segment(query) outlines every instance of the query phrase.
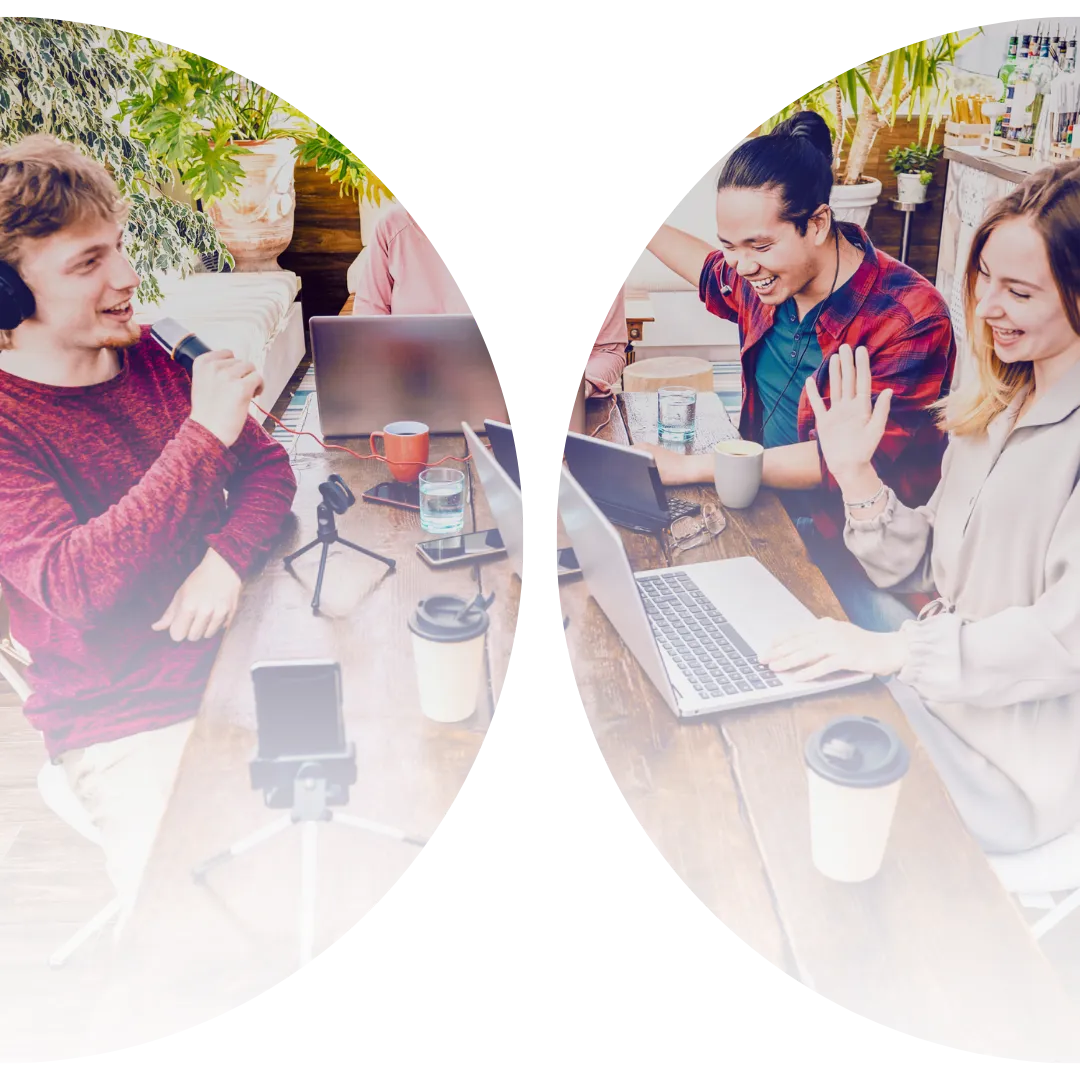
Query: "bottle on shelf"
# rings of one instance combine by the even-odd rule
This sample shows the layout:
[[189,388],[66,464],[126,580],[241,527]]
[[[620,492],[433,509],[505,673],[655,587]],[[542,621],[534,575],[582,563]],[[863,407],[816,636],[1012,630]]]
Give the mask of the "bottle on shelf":
[[1024,113],[1023,131],[1020,137],[1023,143],[1034,143],[1038,137],[1038,149],[1042,157],[1049,158],[1053,133],[1046,131],[1040,131],[1039,120],[1050,121],[1049,115],[1043,119],[1044,110],[1049,112],[1050,94],[1051,86],[1057,74],[1057,69],[1050,57],[1050,37],[1043,36],[1039,48],[1039,55],[1031,63],[1028,75],[1028,84],[1030,88],[1030,103]]

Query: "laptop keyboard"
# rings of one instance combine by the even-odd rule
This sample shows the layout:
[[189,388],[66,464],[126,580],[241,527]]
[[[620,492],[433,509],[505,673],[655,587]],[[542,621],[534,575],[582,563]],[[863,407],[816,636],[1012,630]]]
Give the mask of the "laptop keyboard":
[[781,685],[781,680],[769,669],[760,663],[754,651],[684,571],[636,579],[657,641],[686,677],[699,695],[705,698],[720,698]]
[[688,500],[673,496],[669,496],[667,500],[667,507],[671,521],[682,516],[693,516],[701,513],[701,505]]

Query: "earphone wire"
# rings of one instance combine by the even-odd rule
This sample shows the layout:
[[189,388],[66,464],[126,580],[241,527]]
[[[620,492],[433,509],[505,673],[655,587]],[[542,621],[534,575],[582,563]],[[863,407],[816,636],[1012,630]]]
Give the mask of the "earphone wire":
[[840,234],[838,226],[833,220],[836,255],[836,265],[833,281],[828,294],[824,301],[819,305],[805,343],[795,360],[792,370],[780,394],[764,420],[761,430],[761,436],[763,440],[767,426],[781,403],[785,398],[793,380],[797,374],[802,361],[810,346],[811,341],[816,339],[816,328],[822,312],[834,293],[839,276],[840,262],[840,253],[839,248]]

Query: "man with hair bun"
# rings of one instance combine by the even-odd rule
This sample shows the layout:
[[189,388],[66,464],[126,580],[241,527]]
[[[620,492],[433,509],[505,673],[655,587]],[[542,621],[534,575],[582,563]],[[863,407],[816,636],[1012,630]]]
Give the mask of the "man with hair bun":
[[[818,448],[814,412],[804,387],[811,378],[826,402],[830,397],[829,359],[844,347],[869,350],[874,398],[886,392],[892,397],[888,421],[874,460],[875,468],[907,500],[924,503],[938,483],[946,439],[928,410],[950,390],[956,347],[948,310],[943,298],[923,276],[875,247],[860,226],[836,220],[829,205],[833,181],[831,135],[822,116],[803,111],[778,125],[770,134],[744,142],[729,156],[719,175],[716,207],[718,247],[665,224],[649,244],[649,250],[672,270],[697,287],[702,301],[713,315],[738,323],[743,367],[743,400],[739,424],[742,437],[764,445],[763,483],[777,489],[807,546],[851,620],[868,630],[890,631],[913,613],[900,599],[875,587],[842,542],[845,509],[840,490]],[[665,484],[711,483],[713,472],[712,455],[685,456],[650,446]]]

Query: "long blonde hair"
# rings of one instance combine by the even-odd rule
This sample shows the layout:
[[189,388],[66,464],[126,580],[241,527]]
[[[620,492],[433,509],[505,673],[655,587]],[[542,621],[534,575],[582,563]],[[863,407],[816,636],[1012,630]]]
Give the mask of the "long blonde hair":
[[994,204],[975,233],[966,267],[964,285],[966,327],[974,362],[973,386],[952,393],[935,407],[941,429],[954,435],[981,435],[997,415],[1004,411],[1021,391],[1033,384],[1034,374],[1032,362],[1004,363],[996,354],[991,330],[975,313],[976,304],[975,289],[983,250],[994,229],[1007,220],[1024,217],[1043,238],[1051,270],[1070,327],[1080,337],[1080,159],[1042,169]]

